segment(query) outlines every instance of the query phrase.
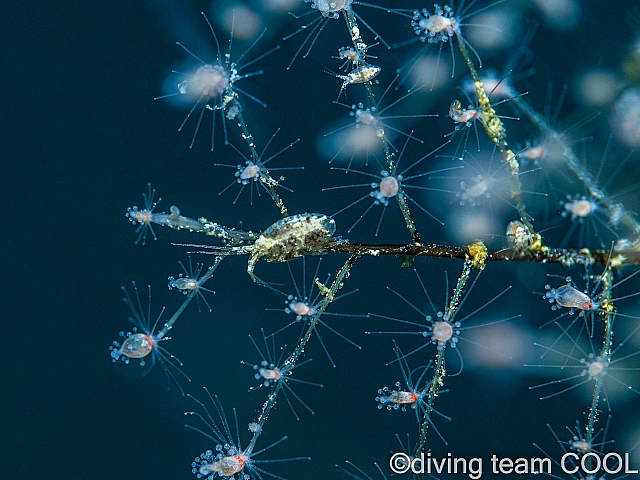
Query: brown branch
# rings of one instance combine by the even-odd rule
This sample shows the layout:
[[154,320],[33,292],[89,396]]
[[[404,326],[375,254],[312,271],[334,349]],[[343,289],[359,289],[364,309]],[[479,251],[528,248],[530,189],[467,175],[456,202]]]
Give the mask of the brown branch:
[[[640,265],[640,251],[624,251],[620,252],[607,250],[591,251],[584,249],[578,251],[571,249],[555,249],[545,248],[535,251],[522,252],[517,249],[508,249],[488,249],[486,261],[522,261],[546,263],[560,263],[569,266],[576,264],[590,265],[595,263],[604,265],[614,258],[615,264],[632,265]],[[469,246],[459,247],[455,246],[423,245],[410,244],[406,245],[383,245],[359,244],[348,242],[335,243],[330,245],[325,249],[334,252],[356,254],[360,256],[371,255],[369,256],[389,255],[404,256],[408,257],[419,256],[460,259],[464,260],[472,256],[469,251]]]

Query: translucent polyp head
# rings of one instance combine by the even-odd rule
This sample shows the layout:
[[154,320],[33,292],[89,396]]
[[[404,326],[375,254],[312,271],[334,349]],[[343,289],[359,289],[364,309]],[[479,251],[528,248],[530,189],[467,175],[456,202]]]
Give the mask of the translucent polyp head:
[[180,277],[175,280],[172,276],[168,284],[169,289],[175,288],[182,291],[186,294],[188,290],[194,290],[198,288],[198,284],[196,280],[192,278],[186,277]]
[[590,297],[586,294],[569,285],[564,285],[555,290],[555,296],[551,296],[548,298],[554,298],[559,305],[570,308],[577,308],[581,310],[587,310],[592,308],[593,302]]
[[127,216],[133,224],[137,223],[141,225],[148,224],[151,220],[153,214],[151,210],[143,209],[145,210],[139,210],[137,206],[133,206],[135,207],[128,209]]
[[605,371],[605,365],[602,360],[596,358],[596,360],[587,364],[587,368],[584,374],[588,374],[589,378],[594,378],[603,375]]
[[356,124],[361,123],[367,125],[374,125],[376,122],[376,116],[372,113],[372,109],[370,108],[365,109],[361,108],[356,108],[352,113],[356,120]]
[[420,11],[415,11],[411,23],[416,35],[420,36],[421,41],[427,41],[431,43],[438,42],[446,42],[458,29],[458,24],[457,20],[453,15],[453,11],[449,6],[445,6],[444,10],[436,4],[434,6],[434,13],[432,14],[425,8]]
[[340,11],[347,10],[351,7],[352,0],[314,0],[312,4],[312,8],[319,10],[323,16],[327,17],[338,18],[338,14]]
[[441,15],[433,15],[428,18],[422,18],[419,22],[419,26],[423,31],[427,31],[433,34],[436,34],[447,30],[453,28],[455,19],[445,17]]
[[264,368],[264,367],[258,369],[258,374],[263,378],[268,381],[270,380],[275,381],[279,380],[281,377],[281,373],[279,369],[277,368]]
[[293,313],[300,317],[314,315],[317,309],[310,305],[306,302],[302,302],[294,298],[288,302],[288,310]]
[[442,345],[451,339],[453,334],[453,330],[452,325],[447,322],[441,321],[436,321],[433,325],[432,338]]
[[392,176],[386,176],[381,180],[379,188],[381,195],[387,198],[391,198],[395,196],[398,192],[399,186],[396,177]]
[[220,462],[220,466],[221,468],[220,473],[225,477],[229,477],[243,470],[246,464],[247,459],[248,458],[244,455],[237,454],[224,457]]
[[189,102],[199,101],[203,99],[209,99],[220,96],[226,91],[230,84],[231,76],[228,70],[223,66],[219,64],[207,64],[199,67],[185,80],[178,84],[178,90],[180,94],[185,95]]
[[571,214],[572,218],[576,217],[583,218],[587,217],[594,213],[597,208],[597,203],[584,197],[579,199],[575,199],[564,204],[564,208],[567,212]]
[[261,171],[261,167],[250,161],[247,161],[245,166],[238,166],[238,171],[236,175],[242,184],[247,184],[249,180],[256,180]]
[[583,440],[576,440],[572,442],[571,443],[571,448],[580,452],[581,453],[586,453],[590,451],[591,447],[590,443],[587,442]]
[[120,348],[119,353],[129,358],[143,358],[150,354],[155,346],[155,340],[147,334],[139,333],[135,333],[127,337]]

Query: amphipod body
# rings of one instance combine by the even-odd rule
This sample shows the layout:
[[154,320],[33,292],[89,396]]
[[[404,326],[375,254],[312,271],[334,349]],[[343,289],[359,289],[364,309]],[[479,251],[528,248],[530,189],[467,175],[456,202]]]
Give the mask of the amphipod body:
[[381,72],[381,68],[374,65],[367,64],[360,66],[351,71],[345,76],[337,76],[344,80],[348,84],[366,83],[370,81],[377,76]]
[[347,75],[334,75],[343,81],[337,100],[339,99],[346,87],[350,84],[361,84],[369,82],[381,72],[381,68],[377,66],[368,64],[364,64],[347,73]]
[[530,249],[531,245],[535,240],[535,236],[529,232],[523,223],[519,221],[513,221],[508,224],[506,231],[506,234],[509,246],[519,252],[525,252]]
[[310,214],[306,213],[287,217],[274,223],[263,232],[254,243],[247,271],[252,278],[257,281],[253,272],[256,262],[263,257],[269,262],[284,262],[302,256],[310,254],[320,254],[333,239],[336,228],[335,221],[324,214]]
[[449,115],[456,125],[456,130],[460,129],[464,126],[470,127],[473,121],[480,117],[481,117],[481,113],[471,105],[467,109],[463,108],[460,101],[454,99],[450,106],[450,110]]

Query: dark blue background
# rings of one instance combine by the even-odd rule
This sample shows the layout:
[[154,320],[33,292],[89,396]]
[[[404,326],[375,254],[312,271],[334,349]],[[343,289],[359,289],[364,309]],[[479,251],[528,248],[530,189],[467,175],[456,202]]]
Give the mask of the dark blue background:
[[[183,412],[197,407],[192,400],[180,396],[176,388],[167,393],[160,369],[134,381],[119,374],[110,361],[108,346],[128,325],[120,288],[134,280],[141,286],[152,284],[152,316],[165,304],[171,314],[183,299],[166,291],[166,277],[179,273],[178,260],[187,261],[183,250],[169,243],[204,240],[157,227],[158,241],[136,246],[134,230],[125,217],[127,207],[140,203],[148,181],[163,198],[159,211],[177,204],[187,216],[206,216],[227,225],[263,229],[279,217],[265,196],[250,210],[230,207],[232,197],[217,194],[229,181],[228,171],[211,167],[214,162],[234,164],[240,159],[220,144],[214,160],[207,148],[208,125],[189,151],[191,131],[176,132],[185,114],[154,98],[169,70],[184,58],[171,23],[191,25],[203,39],[208,34],[198,13],[204,8],[213,16],[221,1],[209,8],[195,2],[175,2],[184,19],[180,20],[166,4],[113,2],[18,2],[4,10],[2,133],[1,137],[3,290],[0,410],[0,478],[27,478],[191,478],[190,460],[212,444],[184,427]],[[397,444],[394,434],[416,436],[412,413],[378,412],[373,401],[376,389],[401,378],[395,366],[383,367],[393,356],[389,336],[364,336],[363,331],[397,328],[381,321],[348,320],[350,326],[337,329],[366,348],[359,352],[328,332],[324,337],[338,366],[333,370],[316,342],[308,348],[314,360],[304,378],[326,385],[320,392],[303,386],[299,392],[317,413],[313,418],[297,405],[301,420],[296,422],[282,399],[265,428],[264,446],[287,433],[291,439],[264,458],[310,455],[314,461],[264,467],[291,480],[334,476],[333,464],[351,460],[377,479],[372,461],[384,464]],[[284,314],[263,310],[283,308],[282,299],[251,283],[245,273],[245,258],[226,260],[209,286],[215,290],[213,314],[199,314],[192,305],[178,323],[170,345],[193,381],[187,389],[203,399],[202,384],[219,394],[227,409],[238,408],[241,435],[266,396],[264,392],[246,393],[252,376],[239,360],[258,361],[245,335],[280,329]],[[438,422],[455,456],[483,456],[486,465],[490,455],[539,456],[533,441],[556,453],[560,451],[544,424],[552,422],[555,432],[584,419],[585,399],[566,395],[545,403],[526,388],[541,381],[525,370],[497,372],[470,367],[448,384],[439,408],[454,420]],[[321,70],[330,62],[322,44],[344,25],[323,34],[311,57],[284,71],[300,41],[278,42],[300,24],[287,17],[279,20],[266,44],[282,43],[283,49],[259,64],[266,74],[247,82],[247,90],[269,103],[266,111],[246,100],[247,117],[262,146],[276,128],[283,127],[281,147],[299,136],[302,140],[291,155],[290,165],[305,165],[305,172],[292,174],[290,210],[333,212],[346,202],[320,192],[322,186],[333,185],[326,163],[315,159],[315,132],[338,115],[335,109],[318,110],[310,99],[324,98],[328,107],[340,84]],[[532,102],[542,109],[548,80],[559,86],[585,63],[617,66],[624,53],[622,46],[635,31],[633,2],[588,2],[580,29],[561,34],[542,25],[532,47],[537,73],[520,88],[531,91]],[[396,261],[364,259],[348,283],[361,290],[335,311],[357,313],[378,312],[393,315],[395,299],[384,287],[415,289],[411,272],[388,276]],[[533,290],[543,291],[543,283],[531,288],[516,287],[505,311],[522,314],[533,330],[553,316]],[[460,262],[430,261],[419,265],[442,303],[444,270],[454,279]],[[610,437],[629,439],[621,428],[638,426],[636,398],[615,408]],[[501,278],[515,284],[515,266],[491,266],[483,280]],[[283,266],[258,265],[265,278],[288,278]],[[342,258],[326,259],[327,271],[337,270]],[[367,13],[372,22],[385,22],[385,12]],[[529,314],[530,304],[546,315],[543,320]],[[592,128],[601,132],[607,127],[605,115]],[[500,291],[488,288],[476,304]],[[392,234],[387,240],[408,241],[400,226],[397,240]],[[625,182],[637,182],[637,166]],[[436,233],[426,241],[444,241],[441,233]],[[600,148],[606,141],[606,134],[595,138]],[[448,450],[435,440],[438,454]]]

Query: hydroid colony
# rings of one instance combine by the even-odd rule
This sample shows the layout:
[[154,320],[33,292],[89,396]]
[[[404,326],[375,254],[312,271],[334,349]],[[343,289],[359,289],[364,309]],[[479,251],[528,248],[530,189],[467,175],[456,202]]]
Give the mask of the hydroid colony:
[[[149,186],[143,207],[131,207],[126,215],[138,228],[137,248],[154,248],[157,242],[175,242],[176,261],[168,261],[169,293],[154,287],[153,299],[128,288],[125,299],[136,328],[112,345],[112,357],[149,373],[156,362],[167,373],[170,384],[191,395],[188,427],[201,433],[202,450],[181,461],[199,478],[299,478],[346,459],[377,475],[353,444],[365,442],[387,476],[390,451],[419,455],[485,457],[487,476],[490,455],[549,458],[559,478],[586,478],[583,474],[564,474],[557,463],[565,450],[579,454],[633,451],[633,435],[611,442],[601,412],[613,411],[612,423],[638,423],[622,404],[637,400],[640,315],[637,306],[640,225],[632,192],[638,112],[632,73],[640,58],[631,35],[621,60],[607,69],[586,68],[572,84],[580,100],[565,121],[567,88],[549,84],[537,62],[536,36],[594,19],[589,5],[560,1],[569,11],[549,10],[546,2],[480,1],[417,6],[409,2],[308,1],[300,5],[266,2],[253,9],[216,2],[200,18],[211,40],[208,55],[181,41],[178,46],[192,66],[174,71],[160,100],[183,102],[187,110],[176,122],[196,165],[194,176],[211,171],[212,211],[185,212],[173,205],[166,214]],[[475,405],[470,383],[490,394],[497,388],[486,376],[492,370],[521,390],[520,402],[532,402],[508,423],[521,434],[507,440],[503,431],[485,430],[480,444],[468,435],[470,420],[452,404]],[[207,347],[221,354],[213,366],[206,352],[185,351],[179,339],[199,335],[197,322],[239,324],[236,332],[220,327]],[[517,425],[524,416],[544,425],[554,402],[571,405],[561,423],[549,426],[557,439],[555,446]],[[294,447],[286,446],[292,418],[296,424],[321,426],[323,436],[298,434]],[[158,316],[159,305],[176,290],[185,294],[181,306]],[[342,410],[352,408],[356,439],[324,433],[345,432]],[[225,373],[208,378],[206,392],[194,386],[207,369]],[[286,33],[252,31],[248,26],[262,23]],[[477,414],[500,419],[501,413],[484,407]],[[356,429],[367,418],[376,436]],[[188,305],[195,297],[214,312]],[[216,213],[235,219],[223,225]],[[530,379],[544,369],[546,377]]]

